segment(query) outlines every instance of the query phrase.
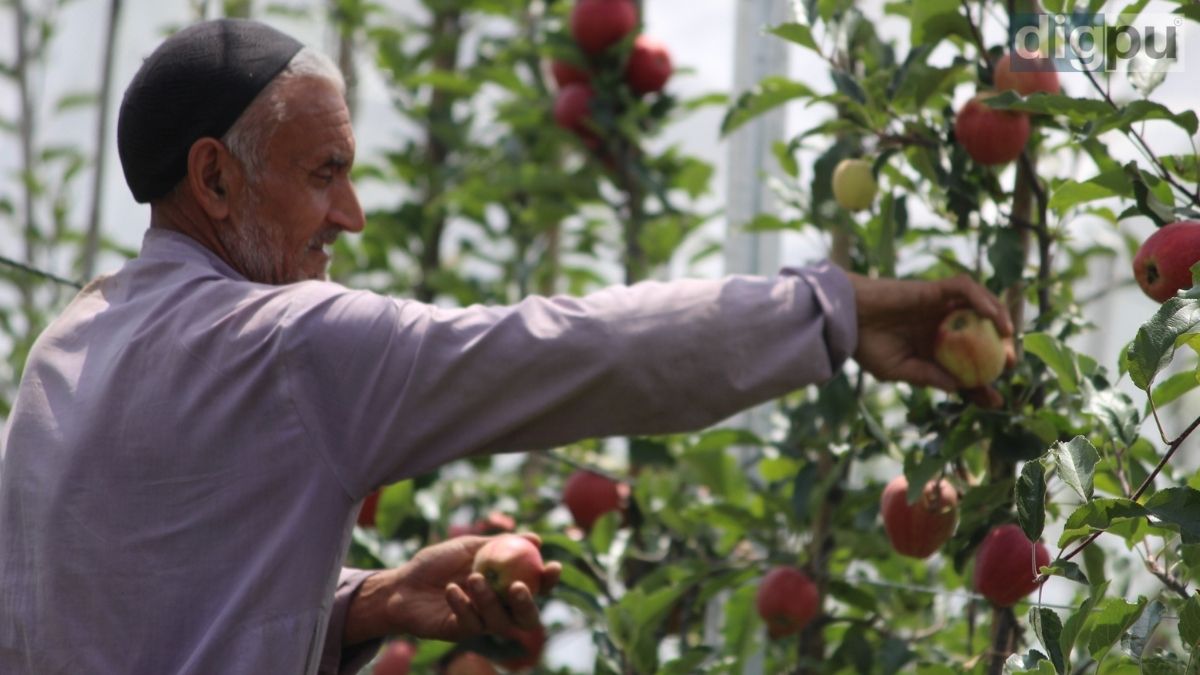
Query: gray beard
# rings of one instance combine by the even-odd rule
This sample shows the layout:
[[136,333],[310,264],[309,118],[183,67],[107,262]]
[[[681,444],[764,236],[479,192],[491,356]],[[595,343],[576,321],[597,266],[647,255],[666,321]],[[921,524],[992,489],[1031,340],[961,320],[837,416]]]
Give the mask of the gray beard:
[[280,232],[279,224],[264,218],[255,216],[253,204],[233,219],[232,227],[218,229],[218,236],[231,261],[250,281],[267,284],[287,284],[300,279],[282,279],[284,266],[284,253],[272,239],[272,234]]

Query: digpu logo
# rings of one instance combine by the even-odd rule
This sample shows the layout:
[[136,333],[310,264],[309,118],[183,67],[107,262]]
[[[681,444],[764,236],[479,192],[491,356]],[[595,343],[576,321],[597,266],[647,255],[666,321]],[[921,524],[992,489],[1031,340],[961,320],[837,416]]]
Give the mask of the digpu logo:
[[1063,14],[1038,13],[1034,14],[1015,14],[1011,25],[1010,44],[1013,71],[1045,70],[1047,59],[1058,71],[1110,71],[1151,68],[1159,72],[1182,70],[1183,62],[1183,17],[1177,14],[1155,13],[1109,15],[1085,13]]

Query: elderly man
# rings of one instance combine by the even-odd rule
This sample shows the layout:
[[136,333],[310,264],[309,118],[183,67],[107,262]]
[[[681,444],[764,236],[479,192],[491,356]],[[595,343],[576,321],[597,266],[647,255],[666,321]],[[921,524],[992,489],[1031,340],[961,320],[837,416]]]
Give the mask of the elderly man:
[[470,455],[547,448],[589,436],[690,431],[833,374],[850,355],[875,376],[952,390],[955,381],[929,360],[928,346],[939,319],[954,305],[972,304],[1011,335],[1011,327],[998,301],[971,281],[909,282],[867,280],[828,265],[784,270],[773,279],[746,276],[613,287],[582,298],[530,298],[514,306],[446,309],[346,288],[324,280],[329,246],[340,234],[361,232],[364,217],[349,177],[356,147],[336,68],[289,37],[253,21],[200,23],[171,37],[146,60],[126,92],[117,131],[122,164],[134,198],[151,204],[151,221],[140,254],[114,274],[93,280],[38,340],[28,360],[0,453],[0,673],[194,673],[199,674],[354,672],[380,636],[399,633],[450,639],[537,625],[537,607],[522,583],[500,599],[469,572],[469,560],[484,538],[461,538],[426,549],[401,568],[372,574],[340,569],[359,502],[374,489]]

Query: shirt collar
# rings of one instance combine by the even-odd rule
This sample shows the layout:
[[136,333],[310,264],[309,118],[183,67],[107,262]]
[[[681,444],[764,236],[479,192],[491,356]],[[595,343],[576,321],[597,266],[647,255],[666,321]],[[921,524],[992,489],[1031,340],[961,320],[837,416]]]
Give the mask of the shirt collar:
[[213,252],[198,241],[183,233],[158,227],[149,227],[144,235],[139,257],[149,260],[160,260],[195,263],[209,267],[225,277],[238,280],[246,281],[246,278]]

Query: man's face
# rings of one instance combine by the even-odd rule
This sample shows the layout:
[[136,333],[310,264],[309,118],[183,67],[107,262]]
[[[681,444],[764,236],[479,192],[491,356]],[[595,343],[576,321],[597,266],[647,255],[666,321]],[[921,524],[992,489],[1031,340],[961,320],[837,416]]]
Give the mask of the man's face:
[[321,78],[301,78],[285,83],[281,92],[288,112],[265,143],[265,154],[260,159],[261,171],[232,196],[232,228],[222,231],[221,238],[234,263],[252,281],[275,284],[325,278],[329,257],[325,249],[342,231],[361,232],[365,220],[349,175],[356,147],[349,112],[335,85]]

